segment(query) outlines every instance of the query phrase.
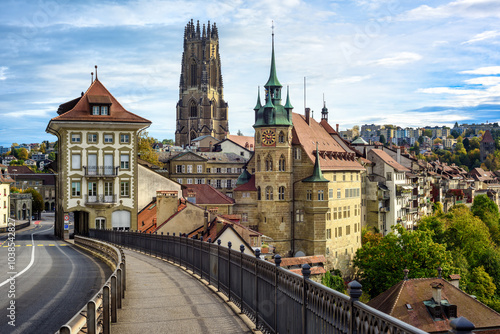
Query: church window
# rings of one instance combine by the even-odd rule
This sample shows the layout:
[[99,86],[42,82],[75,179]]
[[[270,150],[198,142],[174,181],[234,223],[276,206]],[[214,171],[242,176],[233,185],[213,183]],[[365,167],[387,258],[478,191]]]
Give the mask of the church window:
[[271,186],[267,186],[269,187],[266,187],[266,200],[273,200],[273,188]]
[[258,200],[261,200],[261,190],[260,185],[257,189],[257,192]]
[[260,154],[257,158],[257,171],[260,172],[261,170],[261,163]]
[[197,116],[197,107],[195,103],[191,103],[190,110],[190,117],[192,118],[196,118]]
[[279,135],[278,139],[279,143],[284,143],[285,141],[285,137],[283,132],[282,130],[279,134]]
[[284,155],[281,155],[279,162],[279,171],[285,171],[286,167],[285,163],[285,159]]
[[279,186],[279,200],[285,200],[285,187],[281,186],[280,188]]
[[197,84],[196,71],[197,73],[197,66],[194,60],[193,59],[193,63],[191,65],[191,86],[196,86]]
[[273,161],[271,155],[269,154],[266,158],[265,164],[266,166],[266,171],[272,171],[273,169]]

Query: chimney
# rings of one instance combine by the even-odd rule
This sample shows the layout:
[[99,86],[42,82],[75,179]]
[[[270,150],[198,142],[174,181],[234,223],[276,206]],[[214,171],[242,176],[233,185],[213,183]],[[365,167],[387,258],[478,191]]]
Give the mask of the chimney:
[[435,282],[431,284],[433,295],[434,302],[439,305],[441,304],[441,299],[442,301],[441,294],[441,290],[443,286],[443,284]]
[[397,155],[396,159],[397,163],[401,163],[401,147],[398,146],[397,149]]
[[305,110],[305,114],[306,122],[309,126],[310,122],[310,108],[306,108]]
[[452,274],[454,275],[449,275],[449,282],[454,286],[457,288],[459,288],[459,284],[460,278],[461,278],[459,274]]
[[404,274],[404,280],[406,281],[408,280],[408,276],[409,270],[407,269],[405,269],[403,270]]
[[[160,225],[173,215],[173,214],[177,212],[178,206],[178,195],[177,191],[157,191],[156,195],[157,211],[157,221],[158,225]],[[174,232],[173,230],[168,232]]]
[[336,124],[336,131],[338,134],[339,130],[339,124]]
[[209,214],[207,209],[205,209],[204,214],[204,233],[207,234],[208,234],[208,220],[209,220],[208,218]]
[[223,228],[224,226],[224,223],[223,222],[216,219],[216,230],[218,235],[219,233]]

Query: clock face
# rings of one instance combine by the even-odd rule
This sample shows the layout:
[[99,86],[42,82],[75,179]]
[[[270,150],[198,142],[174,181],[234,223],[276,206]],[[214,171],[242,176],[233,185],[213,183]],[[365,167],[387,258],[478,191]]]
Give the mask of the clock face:
[[262,134],[261,138],[263,145],[269,146],[272,145],[276,142],[276,134],[274,130],[270,129],[267,129],[262,132]]

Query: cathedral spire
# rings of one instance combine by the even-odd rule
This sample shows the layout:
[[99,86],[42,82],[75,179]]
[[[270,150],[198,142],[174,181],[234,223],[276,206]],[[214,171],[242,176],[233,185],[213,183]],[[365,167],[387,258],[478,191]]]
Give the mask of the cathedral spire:
[[292,107],[289,96],[289,86],[287,86],[287,95],[286,102],[284,106],[285,109],[293,109],[293,105]]
[[324,99],[324,94],[323,96],[323,101],[324,105],[321,112],[321,120],[326,120],[328,123],[328,108],[326,107],[326,103]]

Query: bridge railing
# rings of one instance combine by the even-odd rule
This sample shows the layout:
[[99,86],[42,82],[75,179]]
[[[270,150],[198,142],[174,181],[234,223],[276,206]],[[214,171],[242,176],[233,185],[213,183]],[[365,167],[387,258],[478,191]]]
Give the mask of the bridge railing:
[[121,309],[121,303],[125,293],[126,284],[125,257],[122,250],[109,244],[100,241],[79,236],[75,236],[75,244],[88,252],[104,261],[114,271],[104,285],[70,321],[61,327],[57,333],[63,334],[86,333],[90,334],[99,333],[110,333],[110,324],[117,321],[117,309]]
[[361,285],[355,281],[349,283],[350,297],[326,287],[309,279],[310,269],[307,264],[303,266],[301,276],[280,267],[281,258],[277,255],[275,259],[276,264],[257,258],[260,252],[256,250],[256,257],[245,254],[243,245],[234,251],[230,242],[227,247],[209,242],[172,235],[149,234],[128,231],[98,230],[90,229],[89,236],[139,251],[174,262],[200,276],[221,292],[255,323],[255,328],[267,333],[402,333],[426,333],[421,330],[357,301],[361,293]]

